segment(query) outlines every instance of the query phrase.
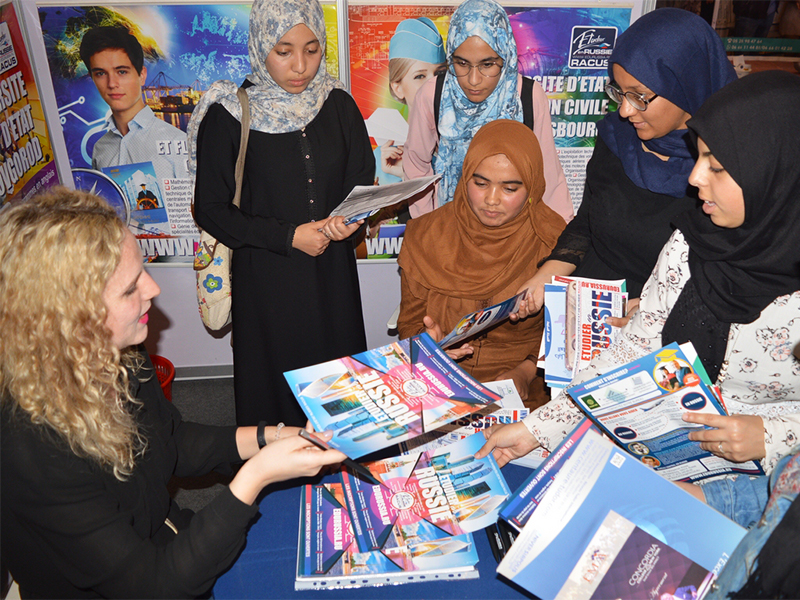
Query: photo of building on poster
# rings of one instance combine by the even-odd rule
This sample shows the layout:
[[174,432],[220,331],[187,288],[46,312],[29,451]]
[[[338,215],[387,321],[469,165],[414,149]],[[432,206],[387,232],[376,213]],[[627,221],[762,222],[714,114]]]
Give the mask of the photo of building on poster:
[[0,4],[0,142],[3,151],[0,160],[0,207],[6,203],[26,199],[42,189],[60,183],[50,142],[50,134],[46,124],[38,87],[34,78],[33,69],[25,45],[19,18],[13,3],[9,0]]
[[[187,148],[185,131],[193,110],[211,84],[221,78],[241,83],[250,71],[247,45],[250,4],[138,5],[110,2],[93,6],[39,6],[39,13],[54,89],[71,168],[78,170],[75,184],[96,190],[115,190],[118,197],[108,199],[116,206],[129,207],[128,225],[138,240],[146,261],[157,263],[173,262],[191,264],[199,235],[190,211],[193,186],[186,168]],[[80,47],[87,33],[103,25],[124,27],[142,48],[144,59],[141,73],[132,62],[131,86],[142,96],[142,108],[133,119],[142,127],[129,141],[122,137],[114,112],[119,108],[97,77],[93,78],[80,56]],[[327,61],[329,73],[338,74],[335,4],[323,4],[328,33]],[[89,59],[93,67],[103,67],[99,52]],[[90,177],[84,169],[100,171]]]
[[[540,82],[549,98],[554,137],[576,211],[582,197],[586,165],[593,151],[597,122],[612,106],[603,89],[607,80],[607,62],[617,37],[630,23],[631,7],[541,6],[531,8],[515,6],[506,8],[517,41],[520,73]],[[434,47],[440,35],[445,49],[450,18],[458,4],[446,5],[413,4],[397,5],[351,4],[348,9],[350,44],[351,91],[366,121],[376,157],[376,184],[391,183],[402,177],[402,152],[408,129],[407,119],[416,91],[445,64],[439,63]],[[386,213],[380,215],[381,229],[359,247],[359,258],[395,258],[400,250],[405,227]]]

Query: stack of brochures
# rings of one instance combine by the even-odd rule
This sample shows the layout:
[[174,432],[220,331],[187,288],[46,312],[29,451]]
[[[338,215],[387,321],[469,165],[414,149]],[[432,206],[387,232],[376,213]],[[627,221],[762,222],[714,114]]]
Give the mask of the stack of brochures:
[[545,321],[539,365],[545,372],[545,382],[552,388],[563,388],[571,382],[574,374],[582,368],[598,353],[611,345],[620,330],[605,323],[606,317],[624,317],[627,298],[624,280],[608,281],[556,276],[551,283],[545,285]]
[[580,424],[509,499],[501,510],[501,518],[521,532],[497,569],[499,573],[541,598],[572,599],[601,599],[702,598],[745,533],[744,529],[663,477],[601,435],[588,418]]
[[338,482],[305,486],[301,508],[296,584],[296,589],[320,589],[392,584],[431,580],[478,577],[478,555],[471,533],[496,522],[499,508],[511,492],[491,455],[479,460],[473,456],[485,441],[481,433],[432,451],[406,455],[363,464],[373,476],[371,480],[350,469],[343,469]]

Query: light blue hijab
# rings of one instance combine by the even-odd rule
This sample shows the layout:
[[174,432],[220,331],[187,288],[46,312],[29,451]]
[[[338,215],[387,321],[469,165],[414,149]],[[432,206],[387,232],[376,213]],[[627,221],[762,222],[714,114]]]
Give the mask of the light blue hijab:
[[[266,133],[284,133],[298,130],[310,123],[317,115],[332,89],[345,87],[326,72],[325,54],[327,38],[323,12],[318,0],[256,0],[253,4],[250,15],[248,49],[252,72],[245,77],[254,85],[247,88],[251,116],[250,129]],[[316,75],[302,93],[294,94],[286,91],[275,82],[266,68],[267,55],[286,33],[298,24],[305,24],[319,40],[323,57]],[[190,176],[194,177],[196,170],[197,136],[200,124],[208,109],[214,103],[221,103],[231,115],[241,122],[241,106],[237,96],[238,84],[228,80],[219,80],[211,86],[193,112],[187,131],[190,152],[189,165]]]
[[505,62],[495,88],[488,98],[478,104],[470,101],[464,93],[455,76],[447,72],[440,104],[438,129],[440,134],[438,153],[433,159],[434,172],[443,175],[437,196],[439,206],[452,201],[461,174],[462,166],[469,145],[475,133],[485,124],[500,119],[523,121],[522,103],[519,96],[517,47],[508,17],[504,9],[495,0],[467,0],[456,9],[451,19],[447,42],[447,56],[450,60],[454,52],[468,37],[477,36],[490,46]]

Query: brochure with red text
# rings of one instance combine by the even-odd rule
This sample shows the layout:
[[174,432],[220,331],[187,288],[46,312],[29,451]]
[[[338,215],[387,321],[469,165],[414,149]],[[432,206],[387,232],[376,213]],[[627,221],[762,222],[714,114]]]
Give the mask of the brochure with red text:
[[352,458],[357,458],[428,432],[499,400],[500,396],[476,381],[459,367],[426,333],[373,350],[283,373],[303,410],[317,431],[333,431],[329,446],[340,450]]
[[381,549],[363,552],[359,550],[355,541],[341,483],[305,485],[302,492],[295,590],[344,588],[405,583],[413,581],[428,581],[440,578],[454,579],[478,577],[477,564],[478,554],[471,534],[451,536],[409,527],[404,531],[394,528]]
[[499,508],[511,493],[492,455],[477,460],[474,455],[485,443],[484,435],[479,433],[433,451],[405,455],[363,464],[380,484],[368,482],[346,468],[341,471],[345,497],[358,547],[362,551],[383,549],[399,532],[404,538],[423,535],[427,539],[437,539],[476,531],[496,522]]

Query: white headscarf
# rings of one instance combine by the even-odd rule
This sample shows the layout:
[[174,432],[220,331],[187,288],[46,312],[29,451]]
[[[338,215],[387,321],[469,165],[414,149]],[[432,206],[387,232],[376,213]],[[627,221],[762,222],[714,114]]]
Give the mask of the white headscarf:
[[[324,58],[326,49],[326,33],[323,12],[318,0],[255,0],[250,15],[248,49],[252,72],[246,78],[254,84],[246,89],[250,102],[250,129],[266,133],[284,133],[299,130],[315,118],[333,88],[343,88],[343,84],[328,74]],[[316,74],[304,91],[298,94],[287,92],[276,83],[266,68],[266,59],[269,53],[285,34],[298,24],[305,24],[319,40],[323,58]],[[190,175],[194,176],[196,170],[197,136],[200,124],[210,106],[215,103],[221,103],[231,115],[241,121],[241,106],[237,96],[238,84],[228,80],[221,80],[213,83],[194,110],[187,129],[190,156],[189,161]]]

